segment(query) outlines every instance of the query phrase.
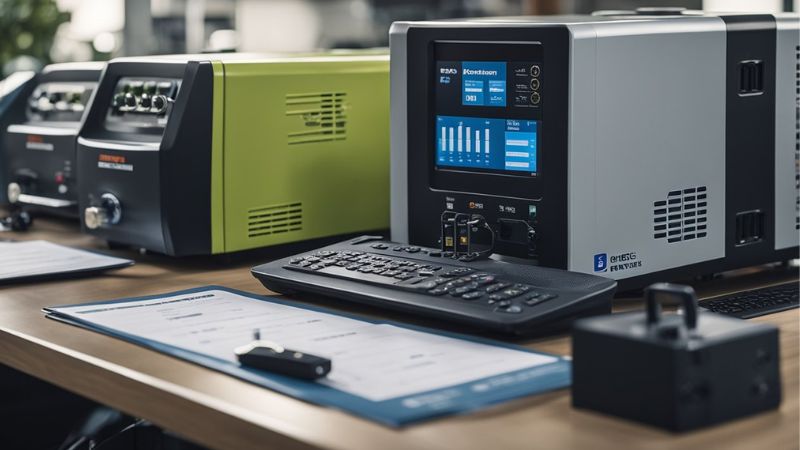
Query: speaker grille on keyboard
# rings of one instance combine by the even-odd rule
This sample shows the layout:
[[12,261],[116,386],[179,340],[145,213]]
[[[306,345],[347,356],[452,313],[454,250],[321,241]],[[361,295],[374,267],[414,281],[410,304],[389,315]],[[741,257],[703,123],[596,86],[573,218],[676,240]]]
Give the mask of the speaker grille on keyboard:
[[672,243],[706,237],[707,233],[707,222],[708,218],[707,211],[708,194],[706,185],[668,192],[666,200],[654,201],[653,218],[654,239],[665,239],[668,243]]
[[796,211],[795,220],[795,229],[800,231],[800,44],[796,48],[796,59],[795,72],[796,86],[795,130],[795,175],[796,197],[795,207]]

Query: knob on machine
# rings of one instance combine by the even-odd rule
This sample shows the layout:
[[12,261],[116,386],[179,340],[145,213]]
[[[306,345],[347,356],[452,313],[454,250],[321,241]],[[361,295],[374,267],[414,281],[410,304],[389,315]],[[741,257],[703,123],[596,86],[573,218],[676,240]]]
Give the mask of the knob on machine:
[[106,193],[101,196],[99,206],[92,206],[85,209],[84,214],[84,222],[87,228],[92,229],[96,229],[104,225],[113,225],[119,223],[122,214],[122,210],[120,202],[113,194]]
[[21,194],[22,194],[22,188],[17,182],[13,182],[8,184],[7,191],[7,197],[9,202],[13,204],[13,203],[17,203]]
[[152,99],[152,107],[156,112],[160,113],[166,110],[168,104],[168,100],[166,96],[162,95],[155,95]]

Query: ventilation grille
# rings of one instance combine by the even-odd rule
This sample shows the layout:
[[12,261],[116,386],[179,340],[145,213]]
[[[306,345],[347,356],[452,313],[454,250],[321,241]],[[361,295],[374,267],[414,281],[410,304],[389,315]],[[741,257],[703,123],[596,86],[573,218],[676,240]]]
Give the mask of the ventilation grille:
[[800,231],[800,44],[796,48],[796,72],[795,76],[796,84],[796,108],[795,149],[795,182],[797,195],[795,204],[796,212],[795,229]]
[[299,117],[302,121],[303,129],[288,133],[288,144],[296,144],[317,143],[344,140],[346,135],[347,114],[346,93],[340,92],[332,93],[286,94],[286,115]]
[[273,205],[250,209],[248,212],[247,230],[249,238],[298,231],[302,230],[302,203],[296,203]]
[[667,199],[654,202],[654,219],[653,226],[655,239],[665,239],[670,243],[706,237],[707,233],[707,186],[672,191],[668,193]]

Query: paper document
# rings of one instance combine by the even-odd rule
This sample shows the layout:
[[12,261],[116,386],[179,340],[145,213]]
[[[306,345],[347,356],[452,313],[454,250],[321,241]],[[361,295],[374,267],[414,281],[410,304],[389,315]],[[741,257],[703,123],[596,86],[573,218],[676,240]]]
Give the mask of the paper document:
[[0,242],[0,281],[4,281],[34,277],[43,277],[61,275],[71,273],[94,271],[123,267],[132,264],[130,260],[112,257],[86,251],[74,249],[45,241],[25,241],[21,242]]
[[333,359],[332,372],[318,383],[373,401],[381,401],[439,389],[558,361],[556,357],[417,331],[387,324],[372,323],[336,315],[253,298],[222,290],[212,289],[195,293],[140,300],[50,308],[62,315],[102,328],[232,362],[238,364],[233,348],[252,342],[254,329],[260,329],[262,339],[273,341],[285,347]]

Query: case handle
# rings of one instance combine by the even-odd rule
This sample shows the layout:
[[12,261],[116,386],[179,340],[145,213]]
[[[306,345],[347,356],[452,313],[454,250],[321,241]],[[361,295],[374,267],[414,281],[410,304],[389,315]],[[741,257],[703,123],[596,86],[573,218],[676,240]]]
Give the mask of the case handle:
[[681,299],[683,303],[685,325],[689,329],[695,329],[697,325],[697,300],[695,291],[691,286],[668,283],[656,283],[649,286],[645,289],[645,294],[647,313],[647,323],[649,327],[658,323],[660,319],[661,310],[660,305],[656,300],[656,296],[659,294],[669,297],[677,297]]

